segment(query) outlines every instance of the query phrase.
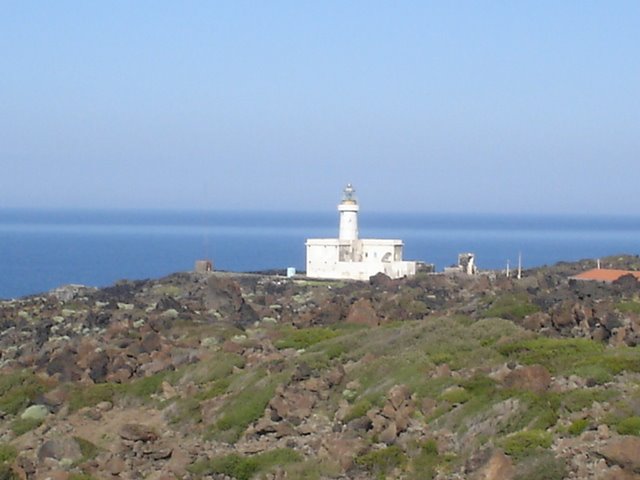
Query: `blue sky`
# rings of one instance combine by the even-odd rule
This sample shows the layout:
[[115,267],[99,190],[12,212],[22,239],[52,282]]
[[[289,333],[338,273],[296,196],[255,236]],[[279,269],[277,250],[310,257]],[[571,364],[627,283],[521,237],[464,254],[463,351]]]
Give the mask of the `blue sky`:
[[634,1],[306,1],[185,1],[35,2],[20,0],[0,3],[0,207],[164,208],[234,210],[333,210],[345,182],[354,182],[363,208],[376,211],[577,213],[640,213],[636,196],[640,166],[640,2]]

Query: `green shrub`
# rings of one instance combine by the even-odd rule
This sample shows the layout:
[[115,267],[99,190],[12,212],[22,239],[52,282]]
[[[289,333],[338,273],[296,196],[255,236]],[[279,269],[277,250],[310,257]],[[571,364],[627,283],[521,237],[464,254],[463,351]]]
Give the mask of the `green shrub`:
[[258,471],[262,472],[276,466],[284,465],[299,462],[304,458],[297,452],[288,448],[281,448],[262,453],[254,457],[256,459],[258,466]]
[[397,467],[403,466],[407,460],[406,456],[400,448],[394,445],[379,450],[375,450],[359,456],[355,458],[355,463],[370,473],[378,478],[384,478],[390,472]]
[[129,382],[120,384],[116,383],[103,383],[86,386],[75,385],[71,387],[69,395],[69,406],[71,413],[82,408],[94,406],[103,401],[107,401],[114,402],[117,397],[132,397],[144,400],[149,400],[150,396],[160,391],[162,383],[169,372],[160,372],[160,373],[147,377],[132,380]]
[[46,391],[46,385],[31,372],[25,371],[20,371],[0,376],[0,410],[12,415],[15,415],[29,405],[34,402],[37,397]]
[[73,473],[69,475],[69,480],[96,480],[96,477],[93,476],[89,474],[81,473]]
[[11,428],[16,436],[20,436],[27,432],[32,430],[36,428],[42,424],[44,420],[38,419],[26,419],[16,418],[11,424]]
[[226,409],[224,414],[216,424],[217,428],[221,430],[243,430],[252,422],[261,417],[268,403],[273,396],[274,389],[269,388],[264,390],[260,390],[253,392],[245,392],[237,397],[237,400],[232,402],[233,407]]
[[0,480],[20,480],[20,478],[13,470],[9,464],[5,463],[4,464],[0,464]]
[[503,355],[525,364],[540,364],[549,369],[552,373],[569,372],[577,366],[591,364],[594,357],[600,358],[604,348],[602,344],[586,339],[560,339],[539,337],[534,339],[522,340],[504,344],[497,347],[498,351]]
[[257,382],[246,385],[242,390],[231,396],[223,408],[219,419],[211,432],[214,437],[231,443],[235,443],[247,426],[261,417],[268,403],[274,395],[276,387],[282,376],[268,377],[264,377],[264,372],[257,371],[256,374]]
[[187,397],[187,398],[178,400],[172,413],[169,420],[171,424],[180,424],[184,422],[188,422],[199,423],[203,421],[200,405],[200,399],[193,397]]
[[509,433],[519,431],[525,429],[544,430],[557,424],[561,404],[559,394],[549,392],[542,394],[538,394],[530,392],[514,391],[511,392],[504,392],[504,394],[510,393],[521,402],[521,407],[518,411],[518,414],[509,420],[508,424],[503,427],[503,433]]
[[429,356],[431,360],[435,365],[439,365],[447,363],[450,363],[453,359],[454,358],[453,353],[449,352],[434,352],[429,354]]
[[565,478],[567,473],[566,465],[564,460],[559,458],[555,458],[551,452],[542,452],[525,459],[517,465],[516,474],[513,480],[561,480]]
[[507,455],[511,456],[517,459],[521,459],[533,454],[540,449],[547,449],[551,446],[552,440],[552,435],[546,431],[534,429],[535,430],[524,430],[508,436],[502,439],[501,445]]
[[248,457],[235,454],[231,454],[195,463],[188,468],[190,472],[197,475],[220,474],[228,475],[238,480],[249,480],[257,473],[266,471],[276,466],[284,465],[301,461],[302,459],[301,455],[290,449],[277,449]]
[[631,435],[640,436],[640,416],[632,416],[627,418],[626,418],[617,423],[616,428],[617,432],[622,435]]
[[589,425],[589,421],[586,419],[578,419],[571,423],[567,430],[569,434],[575,436],[579,435],[586,430],[586,429]]
[[120,385],[118,390],[123,394],[143,399],[147,399],[152,395],[159,392],[161,389],[162,384],[165,379],[167,372],[160,372],[160,373],[134,380],[130,382],[121,384]]
[[0,443],[0,463],[7,462],[11,462],[17,455],[17,451],[15,447],[9,444],[4,443]]
[[585,378],[591,379],[600,384],[607,382],[614,376],[624,371],[640,372],[640,349],[628,347],[607,348],[601,343],[586,339],[576,339],[534,338],[536,339],[522,340],[501,345],[497,349],[503,355],[525,364],[540,364],[546,367],[554,374],[576,374]]
[[100,451],[100,448],[88,440],[78,436],[74,436],[74,438],[79,445],[82,456],[81,462],[85,461],[90,460],[96,457]]
[[436,472],[435,468],[440,463],[441,459],[438,452],[437,442],[433,439],[429,439],[420,446],[419,453],[411,460],[412,469],[415,474],[412,478],[423,480],[429,480],[435,477]]
[[323,349],[329,360],[332,360],[340,357],[348,351],[347,347],[344,343],[340,342],[331,342]]
[[486,318],[496,317],[511,320],[518,320],[522,319],[526,316],[539,311],[541,309],[536,305],[532,304],[526,294],[506,294],[497,298],[490,304],[489,308],[482,313],[482,316]]
[[225,393],[229,387],[230,383],[229,379],[224,378],[213,383],[213,385],[195,395],[197,400],[202,401],[217,397]]
[[249,480],[257,471],[257,464],[254,458],[246,457],[236,454],[231,454],[223,457],[218,457],[204,463],[193,465],[195,466],[189,470],[193,473],[200,474],[213,474],[215,473],[228,475],[238,480]]
[[310,458],[306,460],[294,463],[284,467],[286,478],[294,479],[315,480],[321,480],[331,478],[338,478],[340,475],[342,470],[337,462],[333,459],[323,457],[321,458]]
[[215,353],[212,357],[200,363],[192,369],[193,381],[198,384],[204,384],[223,379],[231,376],[235,368],[243,368],[245,363],[244,359],[241,355],[219,351]]
[[359,418],[365,416],[368,410],[372,408],[372,403],[367,399],[361,399],[356,402],[350,409],[346,415],[343,421],[346,423],[354,419]]
[[615,307],[619,312],[624,313],[640,313],[640,302],[634,301],[623,301],[616,304]]
[[640,348],[622,347],[607,349],[604,356],[600,361],[604,364],[608,371],[615,375],[625,371],[640,373]]
[[332,329],[321,327],[311,327],[302,329],[288,328],[282,330],[283,337],[276,342],[276,347],[280,349],[290,348],[299,349],[305,349],[317,343],[336,337],[339,333]]
[[575,368],[573,372],[577,375],[596,385],[603,385],[613,380],[613,375],[605,365],[600,363],[593,363],[586,365],[582,365]]
[[590,408],[594,402],[601,402],[608,401],[619,395],[619,392],[610,389],[592,388],[587,389],[577,389],[566,392],[561,395],[561,404],[562,408],[572,413],[581,411],[586,408]]
[[461,404],[467,402],[471,397],[469,393],[466,389],[459,387],[458,388],[454,387],[445,391],[440,395],[440,399],[448,402],[454,404]]
[[85,407],[93,406],[103,401],[113,401],[119,388],[117,384],[109,383],[104,383],[87,386],[81,386],[77,385],[72,387],[69,396],[69,408],[71,412],[73,412]]

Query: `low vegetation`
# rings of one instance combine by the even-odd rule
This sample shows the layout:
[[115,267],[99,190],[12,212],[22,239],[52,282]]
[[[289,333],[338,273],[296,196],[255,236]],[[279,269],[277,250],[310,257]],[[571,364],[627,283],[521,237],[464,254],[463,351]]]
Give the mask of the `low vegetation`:
[[518,294],[504,294],[493,299],[489,304],[487,309],[482,313],[482,317],[489,318],[493,317],[502,318],[510,320],[521,320],[526,316],[536,312],[541,311],[539,307],[531,302],[530,298],[524,293]]
[[391,446],[378,450],[374,450],[368,453],[356,457],[355,463],[371,474],[374,477],[378,479],[384,479],[393,469],[404,466],[407,462],[406,454],[398,446]]
[[548,449],[551,445],[552,441],[552,435],[546,431],[538,429],[524,430],[510,435],[504,438],[500,443],[506,454],[511,456],[517,460],[530,456],[542,450]]
[[[0,377],[1,437],[12,444],[0,444],[0,480],[28,442],[38,445],[58,432],[74,438],[81,450],[81,459],[63,466],[74,480],[89,480],[80,471],[99,473],[108,467],[102,449],[116,441],[130,446],[119,422],[138,423],[161,434],[159,439],[144,441],[144,450],[122,448],[116,452],[128,470],[134,463],[147,477],[177,459],[198,458],[184,475],[196,478],[223,475],[237,479],[292,478],[388,478],[421,479],[472,477],[492,456],[513,465],[516,480],[583,478],[594,469],[605,441],[602,425],[608,425],[612,440],[622,435],[640,436],[640,347],[634,346],[639,301],[632,285],[565,285],[547,271],[518,281],[505,278],[421,275],[414,279],[390,282],[380,277],[369,282],[304,282],[253,276],[175,276],[168,285],[133,284],[95,293],[101,300],[73,299],[73,311],[55,306],[49,310],[56,337],[69,336],[68,347],[44,376],[39,356],[11,353]],[[48,301],[30,311],[15,303],[4,305],[6,317],[39,322],[49,314]],[[48,412],[43,425],[20,416],[32,404],[46,404]],[[122,374],[123,358],[134,377],[121,383],[103,381]],[[87,341],[76,332],[100,332],[103,327],[108,344],[98,336]],[[91,422],[100,433],[64,427]],[[361,320],[368,325],[346,323],[345,318]],[[28,330],[13,329],[19,339]],[[84,381],[94,372],[97,383]],[[76,359],[71,368],[62,360]],[[82,377],[82,382],[59,380]],[[165,459],[170,446],[173,460]]]
[[230,476],[238,480],[249,480],[258,474],[267,472],[275,467],[285,466],[292,463],[300,462],[303,458],[300,454],[291,449],[278,449],[251,456],[244,456],[236,454],[232,454],[213,458],[195,463],[188,469],[192,473],[199,476],[215,474],[222,474]]
[[164,372],[158,374],[133,380],[126,383],[101,383],[88,386],[71,385],[69,393],[69,407],[72,412],[85,407],[92,407],[103,401],[113,402],[120,398],[127,397],[137,399],[144,402],[150,401],[152,396],[160,391],[162,383],[168,373]]
[[34,402],[38,396],[44,393],[49,387],[46,383],[31,372],[26,370],[20,370],[12,373],[0,375],[0,411],[11,415],[15,415]]

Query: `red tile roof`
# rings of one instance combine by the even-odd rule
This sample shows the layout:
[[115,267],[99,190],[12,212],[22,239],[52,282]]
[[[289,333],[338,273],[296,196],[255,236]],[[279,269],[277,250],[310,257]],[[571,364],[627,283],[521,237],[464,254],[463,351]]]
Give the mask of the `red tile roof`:
[[632,274],[636,279],[640,280],[640,271],[635,271],[612,269],[593,269],[581,273],[570,278],[581,280],[589,280],[607,282],[612,282],[620,278],[625,275]]

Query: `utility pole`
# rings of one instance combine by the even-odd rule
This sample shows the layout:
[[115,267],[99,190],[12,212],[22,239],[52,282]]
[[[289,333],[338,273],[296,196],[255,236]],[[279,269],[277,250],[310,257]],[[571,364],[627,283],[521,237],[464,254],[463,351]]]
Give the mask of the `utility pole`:
[[518,261],[518,269],[517,278],[520,279],[521,279],[522,267],[522,257],[521,252],[519,252]]

